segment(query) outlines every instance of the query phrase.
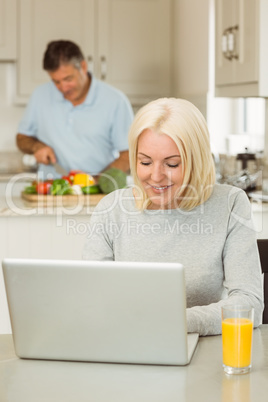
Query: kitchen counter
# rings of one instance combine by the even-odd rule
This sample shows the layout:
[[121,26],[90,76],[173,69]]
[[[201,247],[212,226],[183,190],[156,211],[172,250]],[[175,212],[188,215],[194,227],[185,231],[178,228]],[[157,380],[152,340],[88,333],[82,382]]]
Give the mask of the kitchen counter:
[[[67,215],[86,215],[91,214],[95,207],[95,206],[86,205],[86,206],[80,203],[72,206],[57,206],[53,205],[49,206],[33,203],[23,199],[19,196],[10,197],[0,196],[0,216],[15,216],[48,215],[56,215],[60,213]],[[268,213],[268,204],[266,201],[265,203],[252,201],[251,204],[253,213]]]
[[[58,205],[46,205],[35,203],[22,199],[20,195],[8,196],[2,195],[0,198],[0,218],[9,217],[43,217],[47,216],[54,217],[58,221],[64,218],[73,218],[77,220],[80,219],[88,220],[96,205],[84,205],[84,203],[78,202],[75,204],[70,206]],[[253,218],[258,238],[268,238],[268,202],[251,201],[251,203]]]
[[[95,205],[84,205],[83,203],[79,203],[69,206],[59,205],[61,206],[51,205],[46,205],[35,203],[25,200],[19,196],[8,196],[2,195],[0,198],[0,216],[30,216],[55,215],[59,214],[68,215],[87,215],[91,214],[95,207]],[[253,216],[256,212],[257,214],[268,213],[268,202],[261,202],[251,201]]]
[[11,197],[2,196],[0,199],[0,217],[11,216],[43,216],[52,215],[52,216],[60,214],[63,215],[87,215],[91,214],[95,207],[95,205],[88,205],[84,206],[84,203],[78,203],[72,206],[67,206],[45,205],[31,202],[23,199],[19,196],[15,196]]
[[[30,202],[21,198],[21,193],[25,187],[30,185],[33,180],[36,180],[36,173],[32,172],[25,172],[14,175],[9,174],[3,175],[0,174],[0,216],[20,216],[43,215],[54,215],[61,213],[68,215],[84,215],[91,214],[94,209],[95,205],[84,205],[80,202],[75,205],[69,206],[45,206],[40,203],[38,204]],[[264,202],[256,201],[251,199],[252,211],[257,213],[264,212],[268,212],[268,202]],[[128,183],[131,183],[130,179]]]
[[264,202],[256,201],[251,200],[250,203],[251,201],[251,206],[253,214],[255,212],[262,212],[260,211],[267,212],[268,210],[268,202]]
[[[25,185],[24,181],[16,184],[8,194],[6,194],[6,185],[0,196],[0,261],[4,258],[33,258],[56,259],[81,259],[84,245],[87,240],[90,216],[95,207],[78,205],[68,207],[44,206],[36,206],[20,197],[20,194]],[[253,220],[254,218],[258,238],[268,238],[268,203],[252,202]],[[5,291],[1,269],[0,272],[0,333],[11,333],[10,323],[6,301]]]
[[[34,163],[29,164],[29,163],[25,164],[25,155],[18,150],[14,151],[0,151],[0,183],[8,180],[15,176],[23,174],[31,174],[36,176],[37,167]],[[28,160],[30,156],[32,159],[32,155],[28,155]]]
[[95,207],[95,205],[83,205],[84,203],[80,201],[75,204],[70,206],[60,205],[45,205],[41,203],[34,203],[21,198],[21,193],[25,187],[30,185],[32,181],[36,179],[36,173],[21,173],[13,176],[6,177],[7,180],[0,181],[0,217],[9,216],[52,216],[60,214],[63,215],[86,215],[91,214]]
[[[51,216],[59,214],[70,216],[71,215],[86,215],[91,214],[95,207],[95,205],[84,205],[80,202],[71,206],[57,205],[44,205],[41,203],[33,203],[21,198],[21,193],[26,186],[30,185],[31,182],[36,179],[36,173],[22,173],[12,176],[7,176],[5,180],[0,181],[0,217],[7,216]],[[253,214],[268,213],[268,202],[255,201],[251,200]]]
[[255,227],[257,234],[257,238],[262,239],[268,239],[268,202],[264,202],[256,201],[251,200],[252,214]]
[[198,344],[190,364],[186,366],[170,366],[126,364],[115,364],[19,359],[15,354],[11,335],[0,335],[0,400],[4,402],[34,402],[38,401],[57,402],[74,402],[103,401],[131,402],[135,401],[144,402],[160,402],[164,401],[173,402],[191,402],[195,401],[218,402],[240,401],[245,402],[267,402],[268,384],[267,380],[268,372],[268,325],[262,325],[253,331],[252,360],[252,370],[249,374],[228,376],[223,372],[222,363],[222,339],[221,335],[215,336],[200,337]]

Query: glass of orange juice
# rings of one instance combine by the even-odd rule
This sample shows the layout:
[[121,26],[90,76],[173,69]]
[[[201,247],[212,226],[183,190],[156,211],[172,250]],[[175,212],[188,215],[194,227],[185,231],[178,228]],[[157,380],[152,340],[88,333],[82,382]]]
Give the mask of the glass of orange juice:
[[244,374],[249,372],[251,368],[251,352],[252,346],[253,324],[254,311],[252,307],[240,305],[227,305],[221,308],[222,314],[222,338],[223,360],[223,365],[224,371],[228,374]]

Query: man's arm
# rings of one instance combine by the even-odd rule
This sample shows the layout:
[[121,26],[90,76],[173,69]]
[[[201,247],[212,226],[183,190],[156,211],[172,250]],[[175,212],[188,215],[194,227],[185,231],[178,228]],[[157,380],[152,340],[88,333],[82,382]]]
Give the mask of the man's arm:
[[121,170],[127,173],[129,172],[130,165],[129,164],[129,150],[120,152],[119,157],[113,162],[107,168],[113,167]]
[[33,154],[35,157],[38,163],[48,164],[52,164],[56,163],[56,157],[53,149],[44,143],[33,137],[18,133],[16,137],[16,142],[19,149],[23,152],[29,154]]
[[[102,171],[103,172],[112,167],[119,169],[120,169],[126,173],[129,174],[130,169],[129,162],[129,151],[122,151],[121,153],[120,151],[119,157]],[[101,176],[101,172],[97,175],[93,176],[96,182],[97,184],[100,176]]]
[[47,145],[43,143],[34,137],[33,137],[18,133],[16,137],[16,143],[19,149],[23,152],[29,154],[33,154],[38,150],[46,146]]

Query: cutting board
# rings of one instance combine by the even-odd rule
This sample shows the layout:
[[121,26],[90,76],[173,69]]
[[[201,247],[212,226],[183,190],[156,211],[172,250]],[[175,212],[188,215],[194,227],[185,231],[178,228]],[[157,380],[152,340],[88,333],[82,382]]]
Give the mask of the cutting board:
[[28,194],[22,191],[21,196],[24,200],[31,202],[33,205],[56,206],[73,206],[77,205],[88,206],[96,206],[101,199],[106,195],[104,194],[78,195],[62,195],[64,196],[56,195],[58,196],[52,195]]

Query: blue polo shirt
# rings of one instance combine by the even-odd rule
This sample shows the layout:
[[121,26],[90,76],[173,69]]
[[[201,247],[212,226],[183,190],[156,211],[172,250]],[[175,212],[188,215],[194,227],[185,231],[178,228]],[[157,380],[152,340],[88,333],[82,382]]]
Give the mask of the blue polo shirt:
[[[97,174],[114,161],[120,151],[128,150],[128,131],[133,118],[133,111],[129,101],[123,93],[115,88],[93,77],[86,99],[82,104],[75,106],[69,101],[65,99],[61,93],[51,81],[36,88],[31,97],[18,128],[19,133],[34,137],[52,147],[56,155],[58,163],[67,171],[79,169],[92,174]],[[39,169],[56,176],[54,169],[50,166],[40,165]]]

